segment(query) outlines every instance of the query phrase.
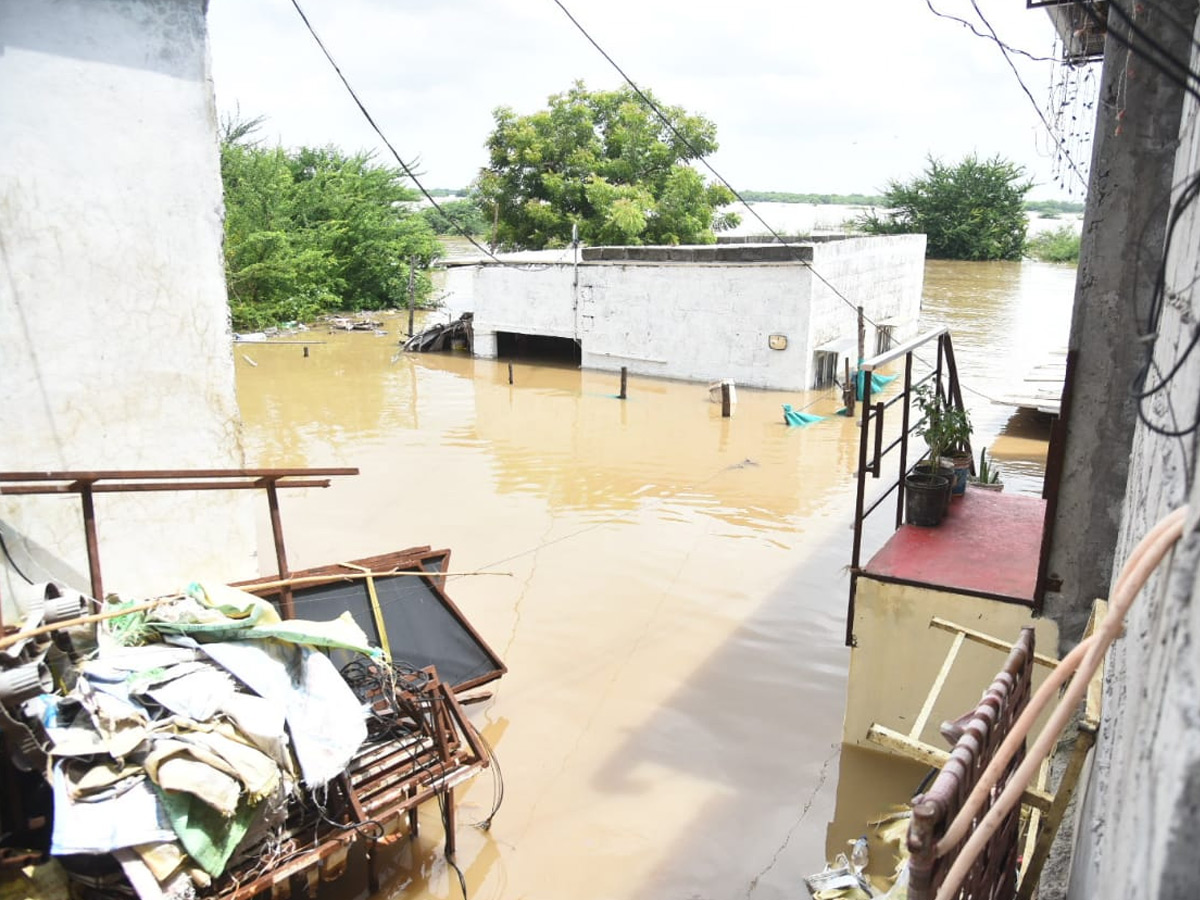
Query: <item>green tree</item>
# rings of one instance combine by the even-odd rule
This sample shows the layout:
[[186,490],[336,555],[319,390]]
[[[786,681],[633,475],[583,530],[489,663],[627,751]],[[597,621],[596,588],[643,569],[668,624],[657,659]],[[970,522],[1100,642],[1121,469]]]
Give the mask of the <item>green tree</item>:
[[347,155],[333,147],[288,150],[262,146],[251,137],[262,120],[225,122],[221,147],[221,168],[225,194],[225,246],[226,278],[235,329],[258,328],[288,320],[311,320],[322,313],[384,308],[402,303],[406,299],[409,259],[414,258],[420,268],[417,286],[422,299],[430,293],[427,265],[441,250],[425,218],[408,211],[403,203],[416,197],[403,183],[400,171],[373,163],[370,153]]
[[494,110],[495,127],[486,143],[490,160],[475,182],[489,226],[495,224],[494,242],[501,246],[537,249],[567,245],[576,226],[581,240],[588,244],[714,243],[714,231],[737,224],[737,217],[717,211],[734,200],[732,193],[721,185],[709,184],[687,163],[717,150],[716,126],[705,118],[654,101],[674,127],[670,129],[630,88],[591,92],[579,81],[569,91],[551,96],[546,109],[521,117],[506,106]]
[[1027,223],[1024,210],[1024,196],[1032,186],[1021,167],[998,156],[983,162],[972,154],[955,165],[947,165],[930,156],[924,175],[905,183],[891,181],[886,188],[883,204],[889,209],[881,216],[873,211],[859,220],[865,231],[876,234],[922,233],[927,235],[927,257],[943,259],[976,260],[1019,260],[1024,249]]
[[473,195],[464,199],[460,198],[444,200],[439,199],[440,210],[431,206],[421,210],[421,214],[427,221],[434,232],[439,235],[460,235],[463,230],[471,236],[484,235],[490,230],[491,220],[487,218],[479,203],[479,198]]
[[1045,231],[1035,235],[1027,242],[1026,253],[1036,259],[1049,262],[1078,264],[1081,246],[1081,235],[1068,225],[1064,225],[1052,231]]

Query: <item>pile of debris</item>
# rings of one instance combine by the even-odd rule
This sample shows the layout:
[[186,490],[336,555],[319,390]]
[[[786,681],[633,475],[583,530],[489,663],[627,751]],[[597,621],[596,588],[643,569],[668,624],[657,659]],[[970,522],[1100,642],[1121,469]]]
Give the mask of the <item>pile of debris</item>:
[[[199,897],[244,898],[266,891],[285,895],[292,877],[313,886],[340,874],[350,845],[363,840],[369,849],[405,824],[415,832],[417,805],[437,798],[446,828],[448,854],[453,852],[453,788],[488,765],[490,753],[435,669],[396,662],[369,640],[347,611],[329,621],[283,619],[269,600],[228,586],[192,584],[185,592],[138,604],[108,605],[98,614],[83,617],[85,598],[52,584],[28,611],[17,634],[0,637],[0,712],[5,790],[0,805],[0,834],[9,865],[56,856],[85,897],[137,896],[145,900]],[[97,632],[64,629],[102,618]]]

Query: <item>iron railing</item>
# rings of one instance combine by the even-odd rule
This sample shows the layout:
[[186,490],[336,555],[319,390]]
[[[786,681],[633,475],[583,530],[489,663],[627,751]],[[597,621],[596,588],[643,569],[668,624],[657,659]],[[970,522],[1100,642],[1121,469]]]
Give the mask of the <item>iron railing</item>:
[[[917,389],[931,383],[938,397],[958,409],[964,408],[950,333],[944,326],[924,334],[861,363],[863,394],[861,404],[860,441],[850,577],[850,588],[846,630],[846,646],[853,646],[853,629],[857,580],[860,573],[864,522],[895,491],[895,529],[900,529],[904,514],[904,479],[914,466],[925,458],[927,450],[909,464],[909,435],[921,425],[912,415],[912,399]],[[879,369],[902,358],[904,362],[902,389],[887,401],[872,402],[872,375]],[[898,451],[897,475],[884,490],[867,505],[866,494],[867,475],[878,480],[881,476],[883,460],[894,451]],[[918,349],[936,343],[936,357],[928,373],[914,381],[913,363]],[[884,447],[884,433],[887,410],[899,406],[901,422],[898,436]]]

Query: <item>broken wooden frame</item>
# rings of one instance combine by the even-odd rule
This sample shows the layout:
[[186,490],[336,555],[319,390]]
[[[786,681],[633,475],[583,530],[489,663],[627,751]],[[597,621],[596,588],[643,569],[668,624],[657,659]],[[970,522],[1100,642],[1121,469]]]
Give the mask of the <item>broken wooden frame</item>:
[[[324,488],[329,486],[331,476],[358,475],[357,467],[333,468],[174,469],[168,470],[49,471],[43,472],[0,472],[0,495],[29,495],[76,494],[80,495],[92,597],[103,602],[104,596],[94,495],[102,493],[121,493],[259,489],[266,490],[279,577],[286,578],[289,574],[278,499],[279,488]],[[290,592],[286,587],[281,593],[282,606],[287,619],[293,616]]]

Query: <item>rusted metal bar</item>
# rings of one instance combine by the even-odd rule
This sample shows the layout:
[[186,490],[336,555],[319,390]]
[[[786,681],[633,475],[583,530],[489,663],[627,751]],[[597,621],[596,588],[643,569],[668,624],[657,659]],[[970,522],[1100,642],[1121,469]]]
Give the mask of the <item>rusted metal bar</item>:
[[88,559],[90,582],[92,595],[95,599],[103,601],[104,597],[100,561],[96,520],[91,482],[81,481],[78,486],[81,497],[82,513]]
[[333,468],[266,468],[210,469],[128,470],[0,472],[0,482],[45,481],[70,481],[131,480],[192,478],[196,479],[241,477],[250,478],[282,478],[288,476],[335,476],[360,474],[358,467],[337,467]]
[[1046,591],[1060,591],[1063,586],[1060,579],[1054,578],[1048,570],[1049,560],[1053,545],[1054,527],[1064,464],[1067,438],[1067,426],[1073,401],[1075,375],[1078,362],[1078,350],[1069,350],[1066,359],[1064,381],[1060,404],[1060,414],[1052,425],[1043,484],[1042,495],[1046,502],[1036,584],[1034,595],[1034,609],[1040,612],[1043,608]]
[[[250,481],[147,482],[125,483],[120,484],[87,482],[90,493],[125,493],[259,489],[262,485],[256,480]],[[66,485],[38,485],[0,486],[0,495],[40,495],[80,493],[81,489],[77,482]],[[276,482],[280,488],[324,488],[330,485],[329,479],[286,480],[281,478]]]
[[[288,578],[290,574],[288,567],[278,497],[276,481],[268,477],[262,484],[267,493],[269,510],[279,578],[284,579]],[[279,593],[281,608],[284,619],[293,619],[295,613],[291,586],[282,586]]]
[[874,459],[872,471],[873,477],[877,479],[880,477],[881,465],[883,453],[883,440],[884,418],[885,405],[881,402],[875,403],[875,412],[874,417],[876,421],[875,432],[875,438]]
[[908,436],[910,431],[912,384],[912,352],[905,354],[904,385],[901,395],[905,399],[902,408],[902,421],[900,441],[899,472],[895,526],[898,530],[903,522],[905,498],[905,488],[904,481],[907,475],[908,455]]

